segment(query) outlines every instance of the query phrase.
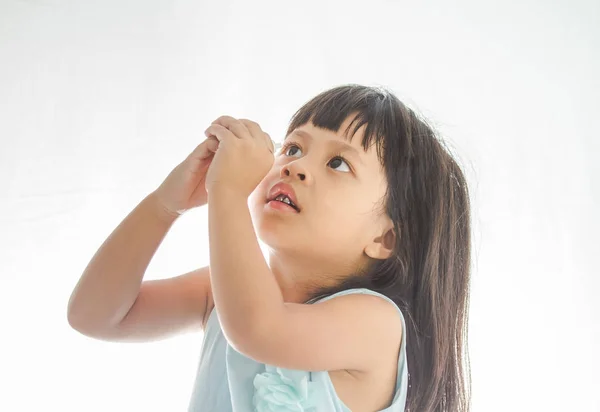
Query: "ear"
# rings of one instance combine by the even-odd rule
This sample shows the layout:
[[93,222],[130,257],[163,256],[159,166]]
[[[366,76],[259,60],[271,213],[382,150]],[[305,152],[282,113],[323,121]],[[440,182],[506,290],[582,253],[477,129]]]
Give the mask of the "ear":
[[377,237],[365,247],[364,252],[370,257],[376,259],[386,259],[390,257],[394,249],[395,244],[396,240],[396,234],[393,226],[393,222],[389,220],[383,232],[383,235]]

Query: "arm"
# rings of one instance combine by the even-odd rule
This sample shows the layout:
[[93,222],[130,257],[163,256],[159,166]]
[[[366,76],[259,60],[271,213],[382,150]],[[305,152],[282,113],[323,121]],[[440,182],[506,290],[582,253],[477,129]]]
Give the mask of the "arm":
[[223,331],[229,342],[235,347],[241,344],[243,339],[254,329],[265,313],[273,314],[283,309],[284,304],[282,293],[263,256],[252,223],[246,199],[222,187],[210,192],[208,198],[209,235],[211,282],[214,302]]
[[223,331],[230,344],[238,351],[259,362],[290,369],[307,370],[330,370],[351,369],[365,371],[382,362],[383,355],[397,349],[401,335],[401,321],[395,307],[379,297],[368,295],[348,295],[338,297],[313,305],[285,303],[278,285],[260,250],[249,212],[246,198],[222,188],[209,193],[209,228],[211,281],[214,300]]
[[[154,195],[150,194],[127,216],[104,242],[89,263],[74,289],[69,300],[67,315],[69,323],[73,328],[89,336],[111,340],[122,339],[131,334],[141,334],[138,338],[148,337],[162,333],[158,313],[160,308],[163,317],[168,317],[177,325],[177,317],[181,322],[183,314],[198,310],[177,301],[184,289],[201,293],[209,288],[207,267],[203,276],[197,271],[175,278],[145,282],[141,289],[142,279],[149,263],[176,218],[161,208],[155,200]],[[154,323],[156,327],[153,331],[147,327]],[[127,315],[127,323],[120,324]],[[198,295],[198,301],[202,300],[202,295]],[[142,333],[141,329],[147,329]]]

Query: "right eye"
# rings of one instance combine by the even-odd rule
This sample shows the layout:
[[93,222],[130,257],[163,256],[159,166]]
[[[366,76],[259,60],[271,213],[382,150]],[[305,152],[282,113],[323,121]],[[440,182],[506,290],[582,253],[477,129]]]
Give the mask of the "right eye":
[[[332,156],[332,161],[335,160],[340,160],[347,165],[348,170],[344,172],[352,172],[352,168],[350,164],[341,154],[338,154],[333,157]],[[297,148],[301,150],[302,149],[299,145],[290,142],[290,143],[285,144],[281,149],[282,153],[288,156],[287,151],[288,148],[293,147]]]

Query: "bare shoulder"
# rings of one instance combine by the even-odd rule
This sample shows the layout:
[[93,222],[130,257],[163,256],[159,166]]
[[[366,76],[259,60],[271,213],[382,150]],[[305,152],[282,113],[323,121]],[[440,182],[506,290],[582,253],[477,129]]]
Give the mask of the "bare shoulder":
[[366,340],[370,344],[369,348],[375,356],[371,358],[369,364],[373,367],[363,369],[362,372],[372,372],[379,371],[381,366],[389,364],[390,356],[397,357],[403,333],[401,316],[397,307],[394,303],[376,295],[360,293],[354,293],[332,298],[324,303],[336,303],[344,310],[356,317],[356,335],[367,333],[370,337]]

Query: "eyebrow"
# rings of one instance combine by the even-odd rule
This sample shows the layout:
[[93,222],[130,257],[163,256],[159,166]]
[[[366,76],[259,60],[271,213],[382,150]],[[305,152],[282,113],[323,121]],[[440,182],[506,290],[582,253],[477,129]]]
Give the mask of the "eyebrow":
[[[334,140],[327,140],[327,145],[339,147],[344,151],[347,151],[353,154],[357,159],[360,163],[364,165],[364,163],[357,149],[346,143],[340,141]],[[314,140],[313,136],[305,131],[299,130],[295,130],[283,140],[286,140],[293,134],[306,138],[310,141]]]

